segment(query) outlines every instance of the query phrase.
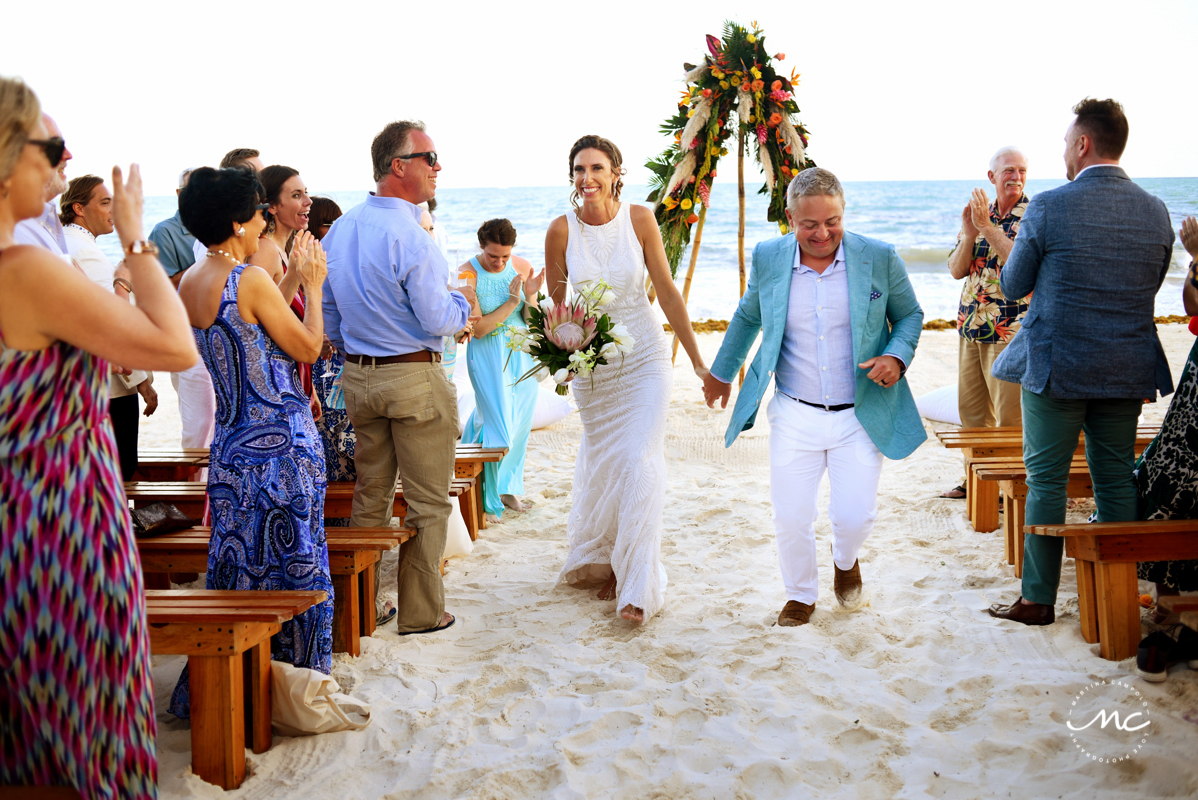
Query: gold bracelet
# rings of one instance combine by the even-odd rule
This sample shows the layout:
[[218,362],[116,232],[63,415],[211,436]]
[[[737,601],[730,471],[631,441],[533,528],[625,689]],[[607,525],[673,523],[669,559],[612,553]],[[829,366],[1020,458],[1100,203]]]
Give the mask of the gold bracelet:
[[126,292],[130,294],[135,294],[130,282],[123,278],[114,278],[113,283],[114,289],[119,286],[125,289]]

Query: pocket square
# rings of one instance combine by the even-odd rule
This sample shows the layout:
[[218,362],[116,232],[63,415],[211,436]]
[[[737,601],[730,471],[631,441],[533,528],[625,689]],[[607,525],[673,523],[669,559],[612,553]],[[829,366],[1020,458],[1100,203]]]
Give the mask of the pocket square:
[[881,292],[877,291],[871,291],[870,296],[870,301],[881,298],[882,296]]

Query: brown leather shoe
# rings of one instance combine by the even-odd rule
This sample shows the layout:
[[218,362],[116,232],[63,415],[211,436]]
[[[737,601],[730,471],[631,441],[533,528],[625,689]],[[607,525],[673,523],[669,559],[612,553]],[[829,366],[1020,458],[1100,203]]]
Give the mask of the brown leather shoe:
[[839,603],[843,606],[851,606],[859,602],[861,596],[862,582],[858,559],[849,570],[842,570],[834,564],[835,573],[834,580],[834,593]]
[[805,604],[797,601],[789,600],[785,605],[778,618],[778,625],[786,627],[800,626],[808,623],[815,604]]
[[1053,605],[1037,604],[1024,604],[1021,597],[1009,606],[998,604],[991,605],[988,611],[989,615],[996,618],[1014,621],[1027,625],[1036,625],[1040,626],[1051,624],[1055,621],[1055,609]]

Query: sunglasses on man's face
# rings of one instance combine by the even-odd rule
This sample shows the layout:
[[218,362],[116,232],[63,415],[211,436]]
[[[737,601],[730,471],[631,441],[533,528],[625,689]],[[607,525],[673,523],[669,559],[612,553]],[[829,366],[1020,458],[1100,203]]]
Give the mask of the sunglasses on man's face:
[[65,140],[61,137],[53,137],[51,138],[42,140],[28,139],[26,143],[41,147],[52,167],[57,167],[61,162],[66,149]]
[[438,162],[438,157],[436,152],[432,151],[428,151],[424,152],[415,153],[397,157],[403,160],[409,160],[417,158],[424,158],[429,167],[435,167]]

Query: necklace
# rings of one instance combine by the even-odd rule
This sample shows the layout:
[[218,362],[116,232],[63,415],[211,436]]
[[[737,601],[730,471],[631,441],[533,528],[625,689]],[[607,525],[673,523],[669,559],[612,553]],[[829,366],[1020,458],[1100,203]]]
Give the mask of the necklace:
[[235,265],[239,265],[240,263],[234,256],[218,248],[214,248],[209,250],[206,254],[209,257],[222,256],[234,263]]

